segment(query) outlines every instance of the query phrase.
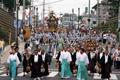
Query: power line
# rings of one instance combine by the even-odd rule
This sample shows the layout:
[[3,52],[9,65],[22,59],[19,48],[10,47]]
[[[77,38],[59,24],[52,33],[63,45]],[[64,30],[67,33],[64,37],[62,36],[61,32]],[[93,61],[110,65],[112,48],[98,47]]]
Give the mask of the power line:
[[[47,5],[59,2],[63,1],[64,0],[60,0],[52,2],[48,3],[45,3],[46,6]],[[36,6],[43,6],[44,4],[40,4],[38,5],[33,5]]]

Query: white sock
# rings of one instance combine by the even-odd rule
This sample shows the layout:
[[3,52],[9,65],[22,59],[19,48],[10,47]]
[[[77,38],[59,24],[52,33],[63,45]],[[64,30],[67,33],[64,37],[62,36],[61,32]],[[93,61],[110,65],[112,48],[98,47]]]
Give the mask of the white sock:
[[41,80],[39,79],[41,78],[37,77],[38,80]]
[[11,78],[11,80],[14,80],[14,78]]

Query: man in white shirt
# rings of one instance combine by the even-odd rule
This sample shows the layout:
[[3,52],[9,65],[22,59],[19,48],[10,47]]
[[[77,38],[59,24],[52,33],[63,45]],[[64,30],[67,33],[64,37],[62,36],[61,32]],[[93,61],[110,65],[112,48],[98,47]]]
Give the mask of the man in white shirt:
[[40,43],[38,39],[37,38],[35,42],[36,50],[38,49]]

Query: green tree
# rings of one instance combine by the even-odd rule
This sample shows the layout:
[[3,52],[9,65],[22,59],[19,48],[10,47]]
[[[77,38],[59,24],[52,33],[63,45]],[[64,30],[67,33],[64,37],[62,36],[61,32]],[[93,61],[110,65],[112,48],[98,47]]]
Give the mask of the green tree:
[[[16,0],[3,0],[3,2],[3,4],[11,10],[14,10],[12,9],[16,10],[14,9],[16,6]],[[30,5],[30,1],[28,0],[26,0],[26,6]],[[19,0],[20,5],[22,6],[23,4],[23,0]],[[0,0],[1,3],[2,1],[2,0]]]

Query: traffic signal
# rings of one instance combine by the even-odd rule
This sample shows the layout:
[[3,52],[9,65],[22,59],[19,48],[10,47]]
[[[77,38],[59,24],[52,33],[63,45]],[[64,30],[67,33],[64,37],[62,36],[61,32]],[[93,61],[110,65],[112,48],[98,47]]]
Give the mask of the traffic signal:
[[88,19],[88,22],[92,21],[90,20],[92,19]]

